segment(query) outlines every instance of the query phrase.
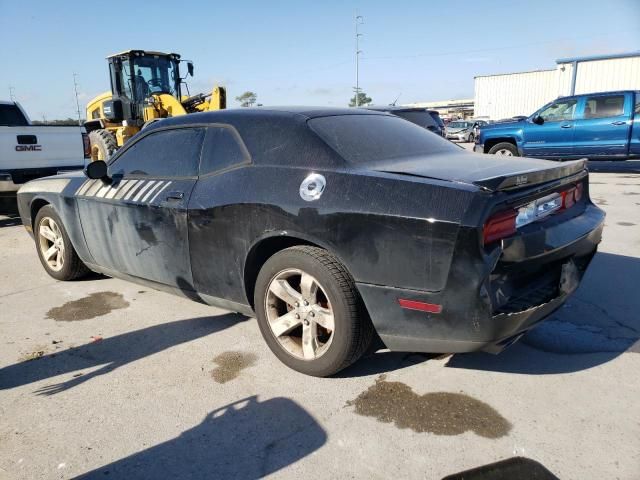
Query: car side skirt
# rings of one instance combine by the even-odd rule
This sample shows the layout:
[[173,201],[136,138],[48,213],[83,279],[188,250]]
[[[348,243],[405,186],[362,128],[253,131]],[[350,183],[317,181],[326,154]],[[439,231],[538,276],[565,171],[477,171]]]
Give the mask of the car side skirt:
[[157,290],[172,294],[208,305],[243,314],[253,318],[255,314],[249,305],[239,303],[205,294],[200,293],[194,290],[176,287],[145,279],[109,269],[94,264],[86,263],[87,267],[97,273],[127,281]]

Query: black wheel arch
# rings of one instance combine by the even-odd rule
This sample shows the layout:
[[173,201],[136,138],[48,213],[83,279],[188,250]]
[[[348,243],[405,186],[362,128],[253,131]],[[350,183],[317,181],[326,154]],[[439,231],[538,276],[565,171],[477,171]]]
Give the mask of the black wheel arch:
[[30,221],[32,229],[36,228],[35,227],[35,219],[38,213],[44,206],[51,205],[51,202],[45,199],[40,197],[35,197],[30,203]]
[[484,144],[484,153],[488,153],[491,148],[496,145],[500,143],[512,143],[517,149],[517,143],[514,137],[499,137],[497,138],[491,138],[486,140]]
[[255,307],[254,302],[254,293],[257,277],[262,267],[269,258],[278,252],[287,248],[300,245],[314,246],[326,250],[336,257],[348,270],[348,266],[345,264],[332,246],[328,245],[324,242],[311,237],[303,233],[285,230],[270,232],[256,239],[248,251],[245,260],[243,269],[244,287],[248,303],[253,308]]

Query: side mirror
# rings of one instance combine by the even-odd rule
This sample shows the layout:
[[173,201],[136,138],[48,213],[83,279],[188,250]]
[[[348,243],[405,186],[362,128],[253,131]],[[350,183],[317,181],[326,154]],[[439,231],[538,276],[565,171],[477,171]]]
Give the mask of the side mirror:
[[194,73],[194,66],[192,62],[188,62],[187,65],[188,74],[193,77]]
[[110,180],[108,176],[108,171],[106,162],[102,160],[96,160],[88,163],[84,171],[85,175],[90,179],[97,179]]
[[540,125],[544,124],[544,118],[539,115],[536,115],[532,118],[532,122],[538,125]]

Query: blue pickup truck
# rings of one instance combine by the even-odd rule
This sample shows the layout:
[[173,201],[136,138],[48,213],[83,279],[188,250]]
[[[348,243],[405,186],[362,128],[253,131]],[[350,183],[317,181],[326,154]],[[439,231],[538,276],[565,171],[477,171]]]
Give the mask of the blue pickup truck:
[[559,98],[546,105],[527,118],[516,121],[491,124],[482,127],[476,139],[474,152],[513,156],[525,156],[558,160],[582,158],[599,159],[620,159],[640,158],[640,91],[620,91],[579,95]]

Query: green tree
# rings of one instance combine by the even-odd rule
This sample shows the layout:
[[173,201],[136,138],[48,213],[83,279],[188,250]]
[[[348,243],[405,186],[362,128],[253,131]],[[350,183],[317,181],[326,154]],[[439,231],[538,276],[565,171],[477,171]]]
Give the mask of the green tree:
[[250,107],[254,105],[256,103],[257,99],[257,94],[248,90],[241,95],[235,98],[241,105],[241,107]]
[[[363,92],[359,92],[358,95],[358,106],[361,106],[369,104],[372,102],[372,99],[366,95],[367,94]],[[354,95],[351,99],[349,103],[350,108],[351,107],[355,107],[356,105],[356,96]]]

